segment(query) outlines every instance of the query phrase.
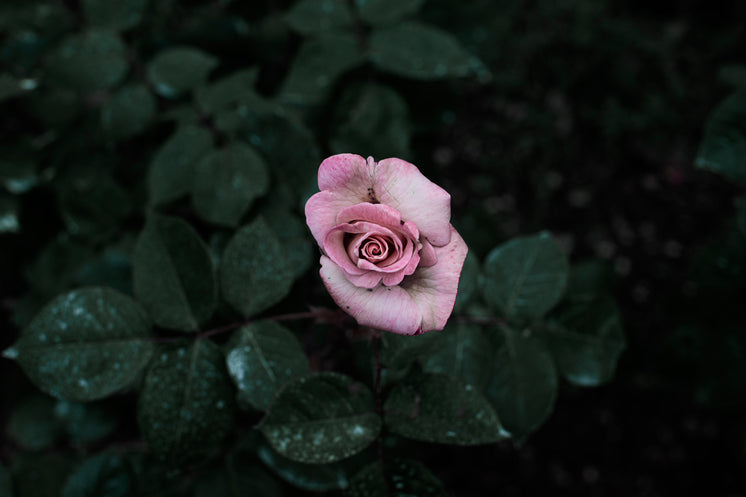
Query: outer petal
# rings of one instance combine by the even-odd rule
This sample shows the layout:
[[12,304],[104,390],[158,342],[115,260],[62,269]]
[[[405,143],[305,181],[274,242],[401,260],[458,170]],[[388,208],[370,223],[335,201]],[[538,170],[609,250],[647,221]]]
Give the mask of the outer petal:
[[417,226],[421,235],[425,237],[435,246],[443,246],[449,243],[451,234],[450,217],[450,196],[446,191],[429,180],[411,163],[395,158],[389,158],[379,162],[375,170],[375,181],[373,186],[377,200],[398,210],[405,221],[411,221]]
[[433,265],[437,263],[437,256],[434,247],[426,240],[422,240],[422,247],[420,253],[421,261],[420,263],[421,267],[428,267]]
[[420,308],[404,289],[399,286],[379,286],[373,289],[359,288],[352,284],[345,276],[342,270],[326,256],[322,256],[320,260],[322,266],[320,272],[323,281],[327,289],[337,304],[346,312],[355,318],[359,324],[404,335],[412,335],[420,332],[422,323],[422,316]]
[[323,241],[327,232],[337,225],[336,219],[339,212],[343,209],[352,205],[347,199],[340,198],[330,191],[321,191],[310,197],[305,206],[306,222],[319,247],[323,247]]
[[348,206],[362,202],[369,202],[368,189],[373,186],[374,180],[375,163],[366,160],[361,156],[353,154],[338,154],[325,159],[319,167],[318,180],[319,189],[331,191],[341,197],[349,200]]
[[458,289],[459,278],[464,261],[468,252],[468,247],[455,229],[449,225],[451,232],[450,243],[443,247],[434,247],[438,262],[434,266],[418,268],[414,274],[404,279],[401,286],[419,309],[422,316],[422,332],[443,329],[453,309]]
[[454,228],[450,227],[451,233],[451,241],[447,246],[434,248],[438,261],[436,265],[425,268],[419,267],[414,274],[405,278],[400,286],[378,286],[373,289],[358,288],[349,281],[343,271],[326,256],[321,257],[321,277],[327,289],[337,304],[356,319],[359,324],[404,335],[412,335],[434,330],[443,329],[453,309],[458,289],[458,284],[461,270],[468,251],[466,244]]

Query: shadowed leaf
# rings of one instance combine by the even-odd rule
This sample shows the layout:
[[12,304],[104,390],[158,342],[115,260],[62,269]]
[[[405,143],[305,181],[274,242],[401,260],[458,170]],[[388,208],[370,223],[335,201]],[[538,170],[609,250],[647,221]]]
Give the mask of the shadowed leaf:
[[59,296],[44,307],[23,332],[14,346],[4,352],[5,357],[16,359],[34,384],[42,390],[58,398],[71,400],[88,401],[105,397],[128,386],[146,365],[153,351],[150,324],[143,309],[132,298],[111,289],[91,287],[73,291]]
[[184,462],[209,453],[217,448],[232,427],[234,407],[234,393],[225,367],[223,355],[217,345],[208,340],[198,340],[192,343],[181,343],[163,347],[158,350],[146,375],[138,403],[138,423],[145,439],[156,454],[177,463]]
[[238,401],[245,406],[250,405],[259,410],[266,411],[276,392],[287,382],[297,377],[307,375],[310,371],[308,360],[294,335],[281,325],[270,321],[253,323],[240,329],[233,334],[226,347],[226,362],[229,373],[238,389]]
[[152,215],[138,239],[133,253],[133,284],[136,297],[145,307],[159,326],[185,331],[197,331],[199,327],[210,318],[217,305],[217,288],[215,272],[207,247],[193,228],[186,222],[178,218],[156,215]]
[[244,316],[251,316],[268,308],[283,299],[288,293],[293,282],[293,269],[284,249],[272,231],[268,228],[263,219],[259,219],[239,230],[225,248],[220,267],[220,280],[223,298]]
[[424,441],[460,445],[471,445],[491,443],[506,438],[507,434],[502,428],[494,409],[475,387],[439,374],[423,374],[397,384],[390,393],[384,406],[386,426],[393,432],[405,437]]
[[362,450],[374,440],[380,430],[381,422],[373,410],[373,396],[367,387],[345,376],[335,373],[319,373],[290,382],[278,393],[259,427],[273,448],[281,454],[295,461],[316,464],[333,462],[349,457]]
[[542,232],[536,235],[515,238],[492,250],[488,255],[484,263],[483,295],[487,302],[509,320],[519,322],[526,322],[539,318],[556,304],[562,296],[567,283],[569,266],[565,255],[549,233]]

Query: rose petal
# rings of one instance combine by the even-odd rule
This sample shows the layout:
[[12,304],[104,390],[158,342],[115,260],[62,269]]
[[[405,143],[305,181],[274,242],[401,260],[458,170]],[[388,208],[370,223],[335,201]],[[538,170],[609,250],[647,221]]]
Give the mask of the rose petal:
[[420,266],[423,267],[428,267],[433,265],[437,263],[437,256],[435,251],[432,245],[426,240],[422,240],[422,247],[420,251],[420,259],[421,257]]
[[342,270],[328,257],[322,256],[320,274],[327,289],[337,304],[356,319],[359,324],[404,335],[411,335],[429,331],[443,329],[452,311],[455,302],[460,274],[468,249],[465,242],[451,226],[451,241],[447,246],[434,248],[439,264],[426,268],[420,267],[410,276],[404,279],[400,286],[378,286],[371,289],[359,288],[349,281]]
[[342,209],[337,216],[337,224],[360,220],[390,227],[397,227],[401,225],[401,214],[395,208],[383,204],[359,203]]
[[351,205],[372,200],[367,196],[368,188],[373,186],[375,163],[371,162],[356,154],[339,154],[327,158],[319,165],[318,180],[319,189],[339,192],[342,196],[346,193],[352,199],[356,199],[347,205]]
[[323,241],[325,236],[334,226],[338,224],[336,220],[339,212],[350,205],[349,201],[344,198],[339,198],[335,193],[328,191],[321,191],[310,197],[305,206],[306,222],[319,247],[323,247]]
[[357,287],[366,288],[374,288],[381,282],[382,278],[382,273],[375,272],[371,271],[367,271],[360,275],[356,275],[346,274],[346,278],[354,285]]
[[350,256],[344,245],[344,238],[347,232],[341,229],[332,229],[326,236],[323,243],[324,251],[331,259],[349,274],[354,275],[361,275],[368,271],[357,267],[358,259]]
[[373,186],[377,200],[398,210],[405,221],[412,221],[417,227],[421,235],[425,237],[435,246],[444,246],[449,242],[451,234],[450,217],[450,195],[444,190],[429,180],[412,164],[397,158],[388,158],[380,161],[375,169],[374,185]]
[[[326,235],[323,242],[324,253],[338,264],[349,274],[362,274],[362,271],[396,272],[408,264],[409,258],[400,261],[404,248],[400,236],[387,228],[380,225],[359,221],[352,223],[345,223],[334,226]],[[397,254],[397,261],[389,266],[379,266],[360,257],[359,245],[372,235],[379,235],[392,241],[393,247]],[[344,237],[345,233],[361,233],[365,236],[352,240],[345,248]],[[357,254],[357,258],[350,255],[349,244],[356,244],[351,251]],[[411,246],[414,242],[407,239],[407,247]]]
[[401,213],[401,219],[414,222],[422,236],[428,239],[434,246],[442,246],[448,243],[450,235],[450,195],[425,177],[416,166],[400,159],[393,158],[385,159],[377,163],[354,154],[340,154],[328,158],[320,165],[318,178],[320,189],[328,194],[321,196],[317,193],[307,202],[305,210],[308,224],[319,246],[325,233],[336,224],[336,215],[346,207],[373,201],[395,209]]
[[422,315],[422,331],[441,330],[445,325],[453,309],[457,293],[460,274],[465,259],[468,252],[468,247],[455,229],[451,226],[451,241],[445,247],[434,247],[438,263],[429,267],[420,266],[414,274],[404,279],[401,286],[412,299],[419,309]]
[[379,329],[405,335],[412,335],[418,333],[421,328],[422,318],[420,308],[400,286],[379,286],[373,289],[360,288],[356,286],[346,278],[344,272],[328,257],[322,256],[320,274],[327,289],[337,304],[346,312],[353,316],[360,325],[373,327]]

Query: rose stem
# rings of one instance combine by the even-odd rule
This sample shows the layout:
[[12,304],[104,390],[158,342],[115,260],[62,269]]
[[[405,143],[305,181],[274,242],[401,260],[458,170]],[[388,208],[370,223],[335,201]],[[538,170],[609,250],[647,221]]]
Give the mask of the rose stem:
[[[375,398],[375,409],[379,417],[383,417],[383,412],[381,398],[381,376],[382,366],[380,358],[380,341],[381,331],[373,329],[372,332],[372,337],[376,369],[375,374],[375,384],[374,388]],[[379,432],[377,438],[378,459],[381,467],[381,471],[386,483],[386,474],[383,453],[383,445],[381,432]],[[386,484],[386,495],[390,495],[388,484]]]
[[[313,311],[283,314],[260,319],[267,321],[285,321],[302,319],[321,318],[327,316],[329,312],[326,308]],[[201,339],[228,332],[258,320],[253,318],[239,322],[233,323],[220,327],[200,332],[195,339]],[[156,337],[153,341],[156,343],[166,343],[174,341],[183,340],[183,336],[175,337]]]

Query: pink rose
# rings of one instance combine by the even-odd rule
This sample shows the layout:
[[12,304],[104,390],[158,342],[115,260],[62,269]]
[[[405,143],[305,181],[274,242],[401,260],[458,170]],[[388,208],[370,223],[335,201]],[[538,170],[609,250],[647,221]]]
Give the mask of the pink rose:
[[443,329],[453,309],[457,292],[460,273],[468,250],[466,244],[450,223],[450,195],[422,175],[416,166],[394,157],[377,162],[352,154],[340,154],[328,158],[319,166],[318,181],[320,191],[309,199],[305,207],[307,223],[322,252],[320,274],[327,289],[337,304],[361,324],[400,334],[410,335]]

